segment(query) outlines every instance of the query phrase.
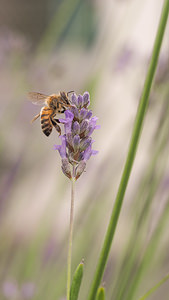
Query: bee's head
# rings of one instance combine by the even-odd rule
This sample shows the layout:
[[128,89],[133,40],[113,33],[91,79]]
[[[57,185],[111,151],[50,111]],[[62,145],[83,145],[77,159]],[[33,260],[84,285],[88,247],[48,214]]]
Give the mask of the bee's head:
[[60,92],[60,97],[61,95],[62,100],[66,105],[70,105],[70,101],[68,97],[68,94],[72,93],[74,91],[69,91],[68,93],[62,92]]

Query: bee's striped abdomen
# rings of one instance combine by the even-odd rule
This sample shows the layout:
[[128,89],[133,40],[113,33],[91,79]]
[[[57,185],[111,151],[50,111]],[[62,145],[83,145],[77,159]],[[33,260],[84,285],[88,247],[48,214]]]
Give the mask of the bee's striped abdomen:
[[53,110],[48,107],[43,107],[41,111],[41,126],[43,133],[47,136],[49,136],[52,131],[52,128],[53,126],[51,122],[51,115],[53,114]]

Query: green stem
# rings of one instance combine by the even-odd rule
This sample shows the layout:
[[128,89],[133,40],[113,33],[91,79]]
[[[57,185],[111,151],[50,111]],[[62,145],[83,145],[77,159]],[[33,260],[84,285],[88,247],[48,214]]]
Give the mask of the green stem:
[[135,157],[138,144],[145,116],[149,98],[151,88],[157,65],[158,59],[163,38],[168,16],[169,10],[169,0],[164,0],[164,3],[158,28],[151,58],[144,85],[143,90],[138,109],[135,121],[126,161],[118,190],[114,206],[110,220],[105,238],[99,259],[95,274],[94,279],[92,283],[89,295],[88,300],[95,300],[97,290],[101,281],[110,250],[116,228],[122,205],[126,189]]
[[152,288],[143,296],[140,298],[138,299],[140,300],[144,300],[148,298],[150,296],[164,283],[169,279],[169,274],[168,274],[161,280]]
[[71,202],[70,215],[70,219],[69,236],[68,252],[67,265],[67,300],[70,300],[70,295],[71,277],[71,269],[72,251],[72,246],[73,228],[73,223],[74,207],[75,189],[75,180],[74,176],[71,180]]

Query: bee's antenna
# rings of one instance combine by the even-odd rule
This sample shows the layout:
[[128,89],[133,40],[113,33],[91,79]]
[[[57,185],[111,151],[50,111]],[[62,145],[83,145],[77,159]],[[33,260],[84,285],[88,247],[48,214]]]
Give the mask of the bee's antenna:
[[67,92],[67,95],[71,93],[74,93],[74,91],[71,91]]

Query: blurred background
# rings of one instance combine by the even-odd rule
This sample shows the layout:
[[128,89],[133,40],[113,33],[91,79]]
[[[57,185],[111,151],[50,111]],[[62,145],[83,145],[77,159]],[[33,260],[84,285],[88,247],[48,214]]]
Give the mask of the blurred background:
[[[68,233],[70,202],[70,182],[61,171],[60,156],[53,149],[53,144],[61,144],[58,135],[54,130],[48,139],[42,132],[39,119],[31,125],[30,121],[40,109],[27,100],[27,92],[34,91],[49,94],[73,90],[78,94],[88,90],[91,96],[91,106],[94,115],[99,117],[98,123],[102,126],[94,135],[94,149],[99,150],[99,154],[91,158],[87,165],[86,171],[77,182],[76,191],[72,273],[83,257],[85,262],[85,270],[79,300],[85,300],[87,296],[110,216],[125,161],[134,121],[158,24],[163,1],[145,0],[86,0],[35,0],[0,0],[0,126],[0,168],[1,172],[0,191],[0,299],[5,300],[45,299],[50,300],[64,300],[66,293],[66,276]],[[107,299],[126,300],[137,299],[169,272],[169,240],[168,236],[169,214],[169,163],[168,159],[169,145],[169,28],[167,28],[148,110],[137,155],[125,198],[110,256],[104,276]],[[168,300],[169,284],[165,283],[150,299]]]

